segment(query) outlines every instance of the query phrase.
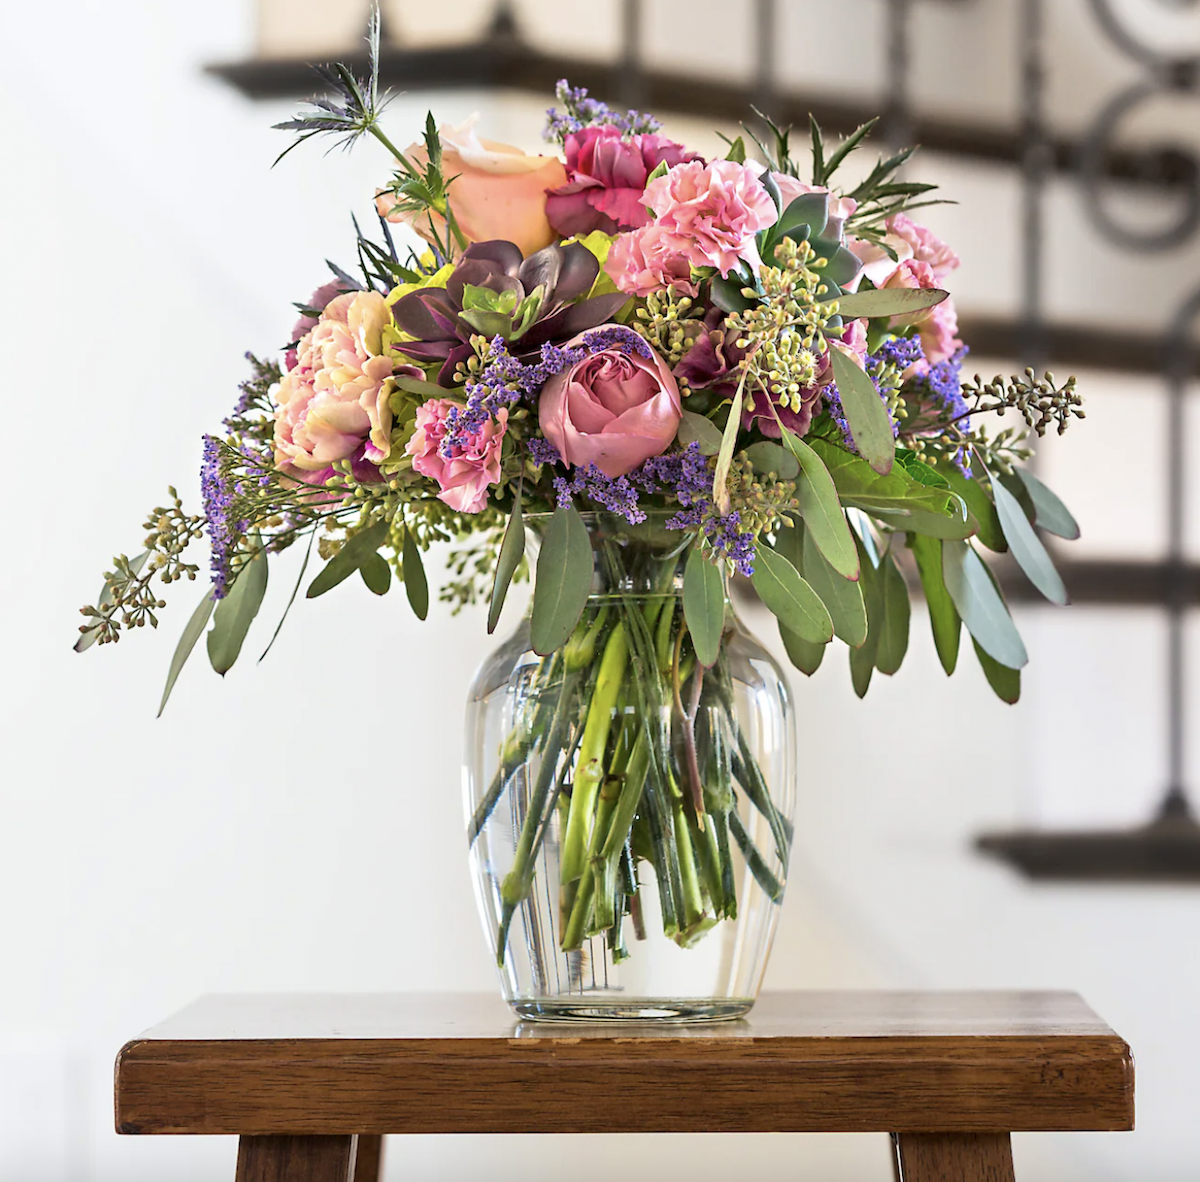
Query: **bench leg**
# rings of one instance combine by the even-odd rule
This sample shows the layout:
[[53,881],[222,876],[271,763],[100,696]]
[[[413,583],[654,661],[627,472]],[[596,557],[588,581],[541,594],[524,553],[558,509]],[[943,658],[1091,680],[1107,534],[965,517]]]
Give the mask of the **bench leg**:
[[380,1182],[382,1177],[383,1137],[377,1134],[358,1134],[357,1139],[357,1151],[353,1178],[353,1182]]
[[[242,1136],[239,1141],[236,1182],[358,1182],[354,1173],[356,1137],[352,1135],[331,1136],[272,1135],[268,1136]],[[363,1175],[370,1182],[374,1182],[370,1175]]]
[[1010,1135],[1005,1133],[969,1134],[907,1133],[894,1135],[897,1178],[902,1182],[1014,1182]]

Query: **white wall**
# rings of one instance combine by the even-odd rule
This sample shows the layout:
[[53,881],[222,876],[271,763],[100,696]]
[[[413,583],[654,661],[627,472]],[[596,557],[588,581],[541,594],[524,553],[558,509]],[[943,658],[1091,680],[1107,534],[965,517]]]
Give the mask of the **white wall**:
[[[477,927],[463,856],[458,764],[460,706],[485,634],[477,614],[452,622],[440,608],[420,627],[395,593],[380,602],[355,586],[298,609],[267,663],[253,663],[291,586],[279,572],[244,660],[221,685],[197,658],[160,722],[152,717],[175,639],[199,587],[178,590],[160,631],[78,657],[69,651],[78,606],[94,595],[112,552],[138,549],[140,520],[173,480],[194,505],[200,433],[216,425],[235,398],[245,348],[265,351],[285,340],[296,301],[323,277],[323,257],[349,259],[349,210],[365,213],[388,160],[368,145],[349,157],[302,149],[269,171],[284,139],[268,125],[290,108],[250,104],[197,72],[200,62],[244,56],[255,37],[249,1],[66,0],[57,6],[8,6],[3,15],[5,125],[0,247],[8,294],[3,373],[10,500],[0,561],[3,820],[0,824],[0,1177],[6,1182],[195,1182],[232,1176],[231,1141],[116,1138],[111,1123],[111,1062],[121,1042],[202,992],[224,990],[491,990],[494,974]],[[998,706],[974,669],[946,682],[920,625],[905,669],[857,704],[840,659],[797,688],[806,757],[793,877],[768,986],[1077,988],[1134,1044],[1139,1068],[1139,1131],[1129,1136],[1035,1135],[1016,1139],[1024,1182],[1184,1182],[1200,1160],[1196,1069],[1199,896],[1193,890],[1030,887],[969,851],[973,833],[1014,821],[1123,823],[1144,816],[1161,784],[1161,625],[1153,613],[1021,611],[1033,658],[1020,707]],[[880,1137],[774,1138],[433,1138],[392,1147],[390,1178],[558,1178],[565,1160],[582,1176],[725,1178],[738,1171],[837,1180],[886,1176],[886,1146]],[[1129,472],[1116,461],[1154,395],[1141,404],[1105,395],[1054,461],[1087,532],[1112,553],[1157,530],[1159,454],[1149,445]],[[991,208],[938,211],[964,255],[967,302],[991,310],[1015,298],[1012,233],[995,179],[946,167],[938,179]],[[1105,257],[1078,235],[1055,275],[1055,300],[1088,308],[1097,284],[1072,277]],[[521,99],[497,110],[494,133],[533,145],[542,104]],[[1151,266],[1164,299],[1195,277],[1194,255]],[[391,110],[397,139],[416,129],[422,102],[404,97]],[[454,120],[486,102],[481,95],[438,98],[438,114]],[[973,3],[944,16],[969,32]],[[969,73],[960,51],[945,67],[958,79]],[[672,18],[665,33],[705,27]],[[1066,191],[1054,200],[1079,222]]]

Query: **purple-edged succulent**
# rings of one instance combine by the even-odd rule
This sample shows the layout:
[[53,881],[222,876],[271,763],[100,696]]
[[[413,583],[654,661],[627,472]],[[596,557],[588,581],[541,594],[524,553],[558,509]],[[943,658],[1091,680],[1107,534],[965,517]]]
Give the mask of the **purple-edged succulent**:
[[499,240],[472,244],[463,254],[444,288],[425,288],[407,294],[393,306],[394,323],[413,339],[402,345],[403,353],[423,364],[442,362],[439,377],[443,385],[451,385],[456,366],[472,355],[471,336],[501,337],[510,342],[510,352],[519,357],[536,354],[544,343],[560,343],[610,320],[629,297],[621,292],[586,298],[599,273],[599,264],[592,252],[578,243],[548,246],[525,258],[515,244]]

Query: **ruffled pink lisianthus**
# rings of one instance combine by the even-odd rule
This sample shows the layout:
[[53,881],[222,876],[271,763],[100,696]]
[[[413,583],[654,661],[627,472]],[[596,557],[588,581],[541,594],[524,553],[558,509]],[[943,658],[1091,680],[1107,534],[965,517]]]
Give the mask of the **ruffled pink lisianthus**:
[[655,222],[632,232],[618,236],[614,241],[605,264],[605,270],[620,291],[640,297],[670,289],[694,298],[698,289],[692,281],[691,266],[687,256],[678,250],[674,237]]
[[[539,426],[569,466],[594,464],[609,478],[621,477],[649,458],[663,453],[675,438],[683,412],[678,387],[664,360],[640,340],[640,348],[614,346],[597,350],[547,381],[539,399]],[[571,349],[586,347],[587,338],[610,331],[634,335],[619,325],[608,325],[576,337],[565,347]]]
[[549,190],[546,202],[546,213],[551,226],[562,236],[583,235],[598,230],[611,234],[643,227],[650,218],[641,198],[650,174],[661,162],[671,166],[698,158],[696,154],[663,136],[655,134],[636,134],[626,138],[619,129],[611,126],[588,127],[569,133],[564,141],[568,184]]
[[481,512],[487,506],[487,487],[499,481],[502,441],[507,429],[508,409],[503,407],[474,434],[459,436],[461,443],[452,459],[445,457],[441,451],[447,432],[451,409],[462,409],[459,404],[447,399],[430,399],[416,409],[416,431],[406,445],[406,453],[413,457],[413,470],[436,481],[441,490],[437,498],[461,513]]
[[275,395],[276,409],[274,438],[276,467],[309,483],[322,483],[332,472],[332,464],[341,460],[363,461],[376,466],[389,454],[392,417],[388,401],[394,371],[416,377],[423,376],[413,365],[394,370],[391,358],[382,354],[382,330],[391,318],[384,296],[376,292],[344,293],[330,302],[315,326],[299,341],[296,364],[285,374]]
[[755,241],[755,234],[779,220],[774,201],[752,169],[732,161],[720,160],[707,164],[697,161],[681,163],[647,185],[642,199],[655,215],[657,227],[666,234],[673,249],[686,257],[693,267],[716,267],[724,278],[742,261],[757,267],[760,262]]

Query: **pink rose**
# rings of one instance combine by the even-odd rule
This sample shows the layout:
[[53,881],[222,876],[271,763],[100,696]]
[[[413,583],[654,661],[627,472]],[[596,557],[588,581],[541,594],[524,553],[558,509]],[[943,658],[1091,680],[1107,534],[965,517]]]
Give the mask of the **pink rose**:
[[653,134],[632,135],[627,138],[614,126],[586,127],[568,134],[565,141],[566,165],[569,182],[548,192],[546,207],[549,222],[557,232],[565,237],[599,230],[611,234],[644,226],[650,218],[641,199],[648,176],[662,162],[670,166],[697,158],[695,154],[665,137]]
[[913,222],[904,213],[898,213],[887,219],[886,226],[889,235],[902,240],[910,246],[913,258],[930,266],[937,281],[943,280],[960,265],[960,258],[948,245],[938,238],[928,229]]
[[[446,178],[454,178],[448,188],[448,200],[460,229],[469,242],[503,240],[515,243],[526,257],[557,240],[546,216],[546,190],[564,185],[567,179],[563,163],[554,157],[528,155],[516,147],[477,138],[473,117],[457,128],[443,125],[439,131],[443,148],[442,168]],[[390,221],[407,223],[419,234],[431,240],[429,217],[398,211],[394,194],[380,192],[375,199],[378,213]],[[423,145],[413,144],[404,153],[419,170],[429,162]],[[434,214],[434,223],[444,239],[446,228],[441,217]]]
[[771,197],[751,167],[720,159],[707,165],[697,161],[681,163],[647,185],[642,200],[655,213],[657,226],[668,235],[671,246],[695,267],[716,267],[724,278],[743,260],[756,268],[760,263],[754,236],[777,221],[779,214]]
[[674,237],[654,222],[630,233],[621,234],[613,241],[604,269],[620,291],[640,297],[670,289],[694,298],[699,292],[691,277],[691,265],[687,256],[677,250]]
[[569,466],[594,464],[609,478],[621,477],[649,458],[662,454],[675,438],[683,412],[678,387],[665,362],[643,340],[626,327],[609,324],[575,337],[565,348],[590,350],[589,355],[547,381],[539,398],[539,426]]
[[406,446],[406,453],[413,457],[413,470],[434,480],[441,490],[437,497],[456,511],[476,514],[487,506],[487,487],[499,481],[502,442],[507,426],[508,409],[503,407],[476,432],[467,436],[451,459],[441,454],[451,408],[462,410],[459,404],[447,399],[431,399],[417,408],[415,432]]
[[384,297],[375,291],[341,294],[326,306],[319,321],[298,343],[296,364],[284,376],[275,394],[276,409],[274,439],[276,466],[306,482],[321,483],[332,473],[332,463],[349,458],[360,472],[368,464],[378,466],[389,453],[392,418],[389,402],[394,372],[421,378],[422,372],[413,366],[393,367],[392,359],[382,352],[382,330],[392,319]]

